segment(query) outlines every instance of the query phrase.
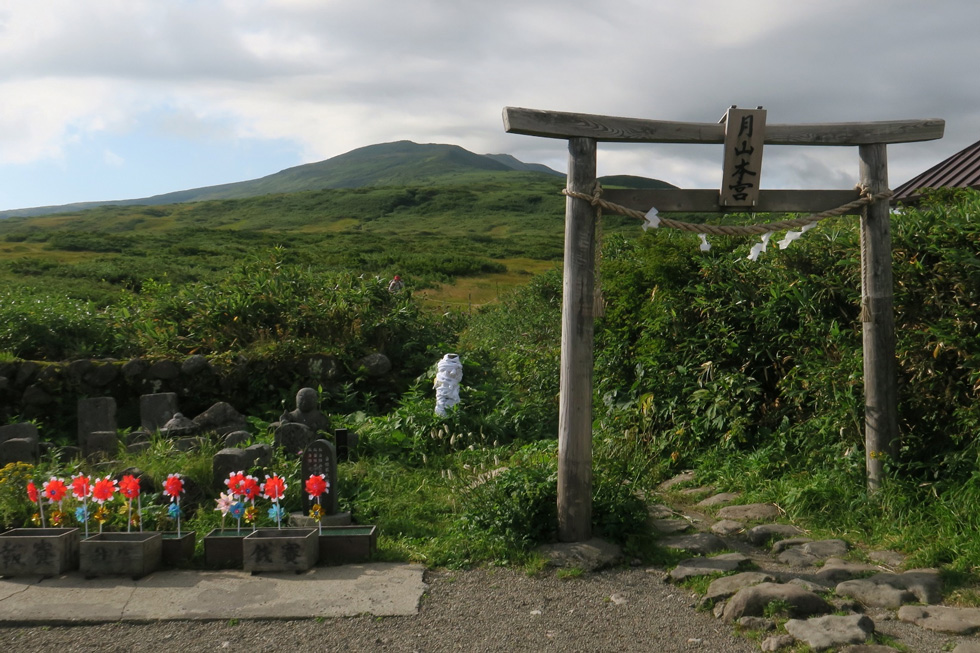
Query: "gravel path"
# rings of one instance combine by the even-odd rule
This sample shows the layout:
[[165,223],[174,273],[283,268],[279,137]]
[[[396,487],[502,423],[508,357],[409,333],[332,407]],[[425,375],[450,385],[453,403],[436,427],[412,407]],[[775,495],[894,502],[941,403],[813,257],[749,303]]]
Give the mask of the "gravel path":
[[732,627],[692,608],[695,600],[689,591],[665,583],[663,571],[635,568],[613,570],[562,580],[552,570],[531,578],[519,570],[428,571],[429,592],[423,597],[418,616],[378,618],[368,616],[339,619],[285,621],[119,623],[80,626],[0,628],[0,650],[19,653],[157,651],[188,653],[203,651],[288,651],[292,650],[413,652],[472,651],[548,651],[603,652],[647,650],[663,653],[696,651],[737,653],[759,650],[755,643],[735,635]]

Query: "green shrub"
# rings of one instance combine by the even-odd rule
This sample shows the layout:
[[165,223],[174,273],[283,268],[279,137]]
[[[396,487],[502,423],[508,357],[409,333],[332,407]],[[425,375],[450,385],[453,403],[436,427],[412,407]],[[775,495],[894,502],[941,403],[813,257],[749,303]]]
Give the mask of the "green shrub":
[[[551,440],[527,444],[520,448],[503,467],[499,467],[461,490],[461,515],[456,527],[465,536],[498,541],[505,550],[528,551],[536,545],[555,540],[557,533],[557,442]],[[627,467],[609,466],[601,455],[593,468],[593,484],[592,527],[595,534],[622,543],[647,533],[645,502],[636,495],[636,486],[623,474]]]
[[53,295],[33,288],[24,287],[0,289],[0,350],[24,359],[41,360],[60,360],[89,355],[102,355],[111,352],[111,323],[91,302],[76,300],[69,297]]

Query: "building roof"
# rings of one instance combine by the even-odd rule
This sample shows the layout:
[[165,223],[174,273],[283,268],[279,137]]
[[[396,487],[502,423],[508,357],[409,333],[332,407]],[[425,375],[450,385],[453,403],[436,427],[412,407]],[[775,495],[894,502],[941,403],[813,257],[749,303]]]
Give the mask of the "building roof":
[[980,140],[915,177],[897,187],[891,201],[910,203],[915,202],[918,198],[918,192],[922,189],[947,187],[980,189]]

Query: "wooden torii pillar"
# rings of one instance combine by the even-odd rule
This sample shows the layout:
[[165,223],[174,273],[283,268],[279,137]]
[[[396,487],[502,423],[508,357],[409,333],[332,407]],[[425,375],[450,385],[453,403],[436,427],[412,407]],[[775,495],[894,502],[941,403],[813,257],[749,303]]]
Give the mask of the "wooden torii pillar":
[[[566,206],[563,285],[558,480],[558,537],[563,541],[583,541],[591,538],[592,476],[592,414],[594,326],[593,304],[596,212],[590,201],[568,196]],[[868,490],[875,491],[880,485],[884,459],[895,454],[898,448],[897,377],[892,291],[891,243],[888,199],[876,200],[866,207],[861,222],[862,262],[862,312],[865,394],[865,437]],[[595,189],[597,142],[725,144],[726,124],[661,121],[505,107],[502,114],[505,132],[568,140],[569,156],[567,190],[591,196]],[[946,123],[939,119],[765,126],[765,145],[830,146],[858,146],[861,185],[873,193],[888,190],[886,144],[940,139]],[[718,190],[605,190],[603,196],[608,201],[644,212],[655,206],[660,213],[745,211],[745,207],[722,204]],[[750,210],[769,213],[813,213],[846,204],[861,197],[857,190],[760,190]]]

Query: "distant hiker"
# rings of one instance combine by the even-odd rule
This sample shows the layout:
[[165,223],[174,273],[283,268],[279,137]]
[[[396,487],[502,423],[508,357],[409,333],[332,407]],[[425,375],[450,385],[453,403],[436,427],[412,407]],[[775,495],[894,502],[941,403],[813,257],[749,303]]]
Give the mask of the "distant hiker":
[[395,275],[388,287],[388,291],[392,293],[396,293],[400,291],[404,288],[404,283],[398,275]]

